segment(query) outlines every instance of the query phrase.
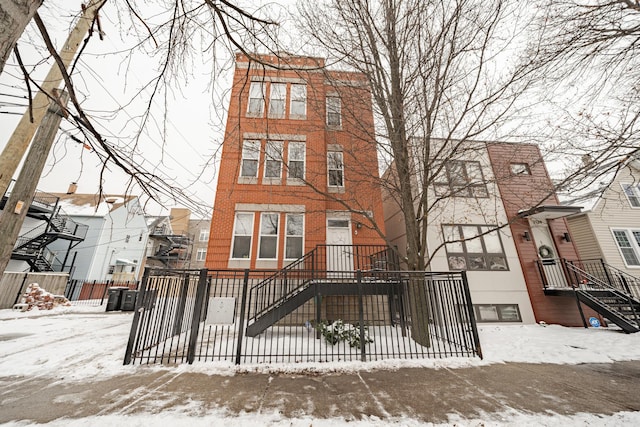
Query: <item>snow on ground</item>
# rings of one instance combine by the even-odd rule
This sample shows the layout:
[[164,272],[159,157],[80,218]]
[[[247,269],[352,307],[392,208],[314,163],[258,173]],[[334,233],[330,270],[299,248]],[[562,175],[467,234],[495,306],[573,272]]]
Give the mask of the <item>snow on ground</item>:
[[[176,366],[122,366],[133,313],[127,312],[105,312],[105,307],[72,306],[43,311],[16,312],[11,310],[0,310],[0,371],[4,375],[62,378],[66,381],[80,381],[87,378],[106,378],[139,370],[170,370],[232,375],[242,371],[285,372],[314,369],[318,371],[338,371],[342,372],[407,367],[447,368],[451,369],[495,363],[515,362],[567,364],[588,363],[607,363],[615,361],[640,360],[640,334],[626,335],[616,330],[603,328],[568,328],[552,325],[480,325],[480,338],[484,359],[465,358],[409,360],[393,360],[363,363],[362,362],[282,365],[245,365],[237,367],[227,362],[207,362]],[[595,425],[602,426],[640,425],[640,412],[630,412],[606,416],[580,414],[569,417],[519,414],[504,414],[505,421],[467,420],[452,420],[452,426],[500,426],[504,425],[535,426]],[[311,424],[316,427],[340,425],[346,421],[338,419],[284,419],[278,414],[247,414],[227,419],[222,412],[195,420],[184,415],[184,411],[177,410],[153,416],[153,423],[190,426],[211,425],[240,426],[244,425],[307,426]],[[142,415],[131,416],[113,415],[77,420],[60,420],[49,424],[63,426],[96,425],[108,426],[115,425],[141,426],[149,424],[149,418]],[[424,425],[414,419],[372,419],[348,423],[355,427],[374,425]],[[28,425],[17,421],[14,425]]]

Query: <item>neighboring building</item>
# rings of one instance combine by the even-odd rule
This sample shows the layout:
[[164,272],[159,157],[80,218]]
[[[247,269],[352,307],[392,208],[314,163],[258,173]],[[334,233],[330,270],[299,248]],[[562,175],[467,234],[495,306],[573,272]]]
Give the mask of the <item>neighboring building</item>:
[[191,262],[192,246],[193,240],[189,234],[190,210],[183,208],[172,208],[169,216],[148,217],[147,220],[149,228],[149,242],[147,246],[145,266],[150,267],[161,268],[180,269],[191,268]]
[[[280,268],[320,245],[364,245],[385,244],[373,226],[384,232],[375,137],[370,93],[364,76],[358,73],[327,71],[322,58],[261,56],[263,65],[250,61],[244,54],[237,54],[234,77],[206,258],[206,267],[212,269],[242,268],[261,269]],[[327,259],[327,269],[354,269],[347,265],[332,265],[333,260]]]
[[[148,231],[146,220],[141,206],[137,197],[128,195],[103,195],[70,193],[72,194],[54,194],[60,199],[59,206],[73,220],[88,226],[85,240],[74,248],[70,254],[74,271],[71,278],[76,280],[117,281],[134,281],[139,279],[147,245]],[[67,246],[55,241],[50,247],[52,251],[65,251]]]
[[632,156],[621,165],[612,181],[598,196],[592,208],[568,218],[568,222],[572,236],[581,259],[602,259],[606,264],[635,277],[640,277],[640,159]]
[[197,219],[189,219],[189,235],[192,243],[191,250],[191,254],[190,269],[198,269],[205,268],[206,257],[209,240],[211,224],[211,220]]
[[[568,230],[563,217],[577,210],[560,207],[538,148],[534,145],[491,142],[452,142],[433,152],[445,153],[441,159],[432,159],[431,164],[441,170],[425,190],[415,183],[417,195],[427,191],[427,200],[433,201],[428,208],[427,246],[425,257],[430,258],[429,269],[435,271],[466,270],[476,315],[479,322],[514,322],[531,323],[539,321],[569,325],[582,325],[581,319],[574,299],[563,297],[545,297],[538,266],[540,248],[549,248],[552,253],[544,255],[551,258],[564,257],[576,259],[576,252],[572,243],[560,239]],[[404,219],[394,195],[385,190],[384,198],[387,238],[402,251],[406,246]],[[529,208],[537,208],[524,213]]]

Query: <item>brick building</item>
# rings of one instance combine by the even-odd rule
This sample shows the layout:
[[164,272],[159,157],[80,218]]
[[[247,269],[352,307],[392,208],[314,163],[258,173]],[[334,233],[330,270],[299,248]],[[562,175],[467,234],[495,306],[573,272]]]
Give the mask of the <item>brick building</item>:
[[[212,269],[242,268],[261,269],[280,268],[310,251],[317,245],[362,245],[385,244],[378,232],[384,233],[384,227],[370,92],[363,76],[355,72],[327,71],[322,58],[261,56],[260,62],[252,61],[245,55],[238,53],[231,95],[209,241],[206,257],[206,267]],[[327,259],[327,269],[353,269],[348,265],[335,266]]]

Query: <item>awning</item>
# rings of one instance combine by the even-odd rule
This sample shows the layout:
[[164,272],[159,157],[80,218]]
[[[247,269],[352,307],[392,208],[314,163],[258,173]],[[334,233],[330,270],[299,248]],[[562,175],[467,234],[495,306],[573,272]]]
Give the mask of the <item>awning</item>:
[[551,205],[543,205],[524,211],[519,211],[518,216],[522,218],[532,218],[542,220],[556,219],[572,215],[578,213],[582,210],[582,206],[573,206]]

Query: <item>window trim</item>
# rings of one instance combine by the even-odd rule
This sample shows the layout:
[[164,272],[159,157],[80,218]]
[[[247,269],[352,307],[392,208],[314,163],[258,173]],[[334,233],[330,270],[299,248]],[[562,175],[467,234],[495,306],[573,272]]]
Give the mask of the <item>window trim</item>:
[[[640,269],[640,243],[638,240],[640,237],[636,238],[635,233],[640,233],[640,228],[628,228],[612,227],[611,231],[614,243],[626,268],[631,269]],[[630,248],[633,252],[633,254],[638,262],[638,264],[629,264],[625,256],[617,238],[615,232],[624,232],[627,239],[630,243]]]
[[[209,240],[210,230],[208,229],[200,229],[199,240],[199,242],[206,242]],[[203,239],[203,235],[204,237],[206,234],[206,238]]]
[[[622,190],[626,197],[629,203],[629,206],[633,209],[640,209],[640,183],[620,183]],[[636,199],[637,206],[636,204],[635,206],[633,201],[632,203],[632,198]],[[630,195],[628,191],[632,192],[634,195]]]
[[[457,233],[462,241],[454,243],[449,243],[445,244],[446,259],[450,270],[481,271],[497,272],[510,271],[508,259],[500,234],[495,225],[483,224],[442,224],[441,227],[443,242],[448,239],[447,227],[458,227]],[[488,252],[485,238],[492,233],[495,233],[502,252]],[[467,247],[467,241],[476,241],[478,238],[482,249],[482,253],[469,251]],[[465,227],[476,227],[477,237],[465,240],[463,229]],[[499,268],[493,269],[490,264],[490,258],[501,257],[504,261],[504,269]],[[486,268],[470,268],[472,258],[483,257]],[[451,263],[451,257],[459,257],[464,259],[465,268],[458,268]],[[462,248],[461,252],[450,250],[450,246],[454,244],[459,244]]]
[[[235,260],[247,260],[251,258],[251,256],[253,245],[253,231],[255,223],[255,212],[238,211],[240,212],[235,212],[231,246],[230,259]],[[236,237],[250,237],[249,246],[249,252],[247,257],[237,258],[233,256],[235,248],[236,242]],[[250,234],[237,234],[238,215],[246,215],[251,215],[251,219]]]
[[[241,151],[241,159],[239,175],[240,178],[249,179],[256,179],[259,175],[260,154],[261,150],[261,140],[244,139],[242,144]],[[244,169],[245,160],[255,162],[256,166],[255,175],[243,175]],[[247,154],[251,151],[256,152],[256,158],[245,157],[245,145],[247,149]],[[257,150],[249,150],[249,146],[253,145],[257,147]]]
[[207,248],[198,248],[196,252],[196,261],[200,262],[202,261],[206,261]]
[[[265,149],[264,164],[263,177],[265,181],[272,180],[279,182],[282,177],[283,162],[284,150],[284,141],[269,140],[266,142]],[[268,168],[267,166],[269,162],[273,162],[279,164],[277,176],[267,176]],[[275,149],[275,156],[279,158],[273,158],[272,153],[270,153],[270,149]]]
[[[342,113],[341,98],[338,96],[327,96],[325,101],[326,105],[325,104],[326,110],[326,125],[331,128],[336,128],[338,129],[342,127]],[[332,114],[337,115],[337,123],[331,123],[330,118]],[[337,100],[337,105],[333,106],[330,105],[330,101],[334,101],[332,100]]]
[[[263,81],[250,81],[248,96],[246,114],[247,117],[263,117],[265,108],[266,83]],[[251,109],[252,105],[252,100],[257,100],[261,101],[260,106],[260,111],[254,111]],[[254,96],[259,92],[257,91],[261,91],[261,96],[259,97]],[[254,88],[259,88],[255,90]]]
[[[529,164],[525,162],[511,162],[510,165],[510,172],[512,176],[530,176],[531,174],[531,170]],[[519,167],[523,168],[519,171],[515,169]]]
[[[277,260],[278,258],[279,246],[280,228],[280,216],[281,216],[279,212],[261,212],[260,217],[260,224],[258,232],[258,244],[257,259],[262,260]],[[263,239],[264,236],[273,237],[275,238],[275,253],[274,257],[262,257],[261,255]],[[263,235],[262,224],[263,226],[264,216],[274,215],[277,219],[276,230],[276,235],[268,234]]]
[[[305,241],[305,217],[303,213],[286,213],[285,218],[285,230],[284,253],[283,255],[285,260],[295,260],[299,258],[304,255]],[[287,257],[287,250],[288,246],[287,243],[290,238],[301,238],[301,252],[300,256],[295,258],[291,258]],[[300,216],[302,219],[302,233],[299,235],[289,235],[288,231],[288,221],[291,216]]]
[[[297,180],[301,181],[305,179],[306,169],[306,142],[300,141],[289,141],[287,149],[287,176],[288,180]],[[291,176],[291,170],[292,172],[291,163],[293,161],[302,163],[302,177]],[[302,146],[302,160],[292,159],[292,147],[297,146]]]
[[[344,155],[342,151],[327,151],[327,184],[329,188],[337,189],[345,187],[344,164]],[[331,171],[339,171],[341,178],[341,185],[335,185],[331,184]],[[340,156],[340,169],[331,168],[331,164],[330,157],[333,153]]]
[[[493,304],[488,303],[484,304],[473,304],[474,314],[478,323],[521,323],[523,322],[521,313],[519,309],[519,304],[515,303],[505,303]],[[497,320],[492,319],[488,320],[483,319],[480,313],[480,307],[492,307],[496,308]],[[517,314],[518,320],[504,319],[502,316],[502,312],[499,308],[505,308],[507,307],[515,307],[516,312]]]
[[[449,195],[453,197],[476,198],[489,198],[489,193],[485,179],[481,162],[477,160],[450,160],[445,163],[440,175],[434,180],[433,184],[436,195],[444,196]],[[462,165],[463,169],[463,174],[462,178],[466,183],[463,185],[455,185],[451,170],[457,165]],[[469,166],[475,165],[480,175],[481,183],[471,183]],[[482,189],[482,195],[476,195],[474,189]],[[447,187],[444,193],[437,189]]]
[[[280,83],[274,82],[270,84],[269,105],[268,118],[278,119],[282,119],[286,118],[287,94],[287,83]],[[272,105],[273,101],[282,101],[282,114],[280,115],[273,114],[272,109]],[[274,91],[274,87],[283,87],[284,89],[282,96],[282,98],[275,98],[273,94],[280,94]]]
[[[291,85],[290,91],[289,114],[289,119],[306,119],[307,115],[307,103],[308,105],[307,87],[306,83],[296,83]],[[304,102],[304,113],[300,114],[294,112],[294,102]],[[297,87],[303,88],[304,98],[294,99],[294,88],[299,88]]]

